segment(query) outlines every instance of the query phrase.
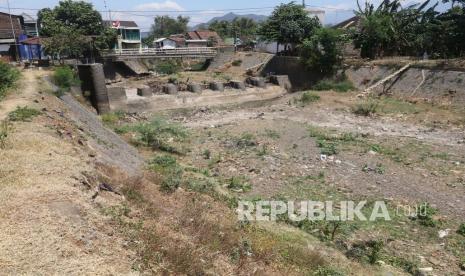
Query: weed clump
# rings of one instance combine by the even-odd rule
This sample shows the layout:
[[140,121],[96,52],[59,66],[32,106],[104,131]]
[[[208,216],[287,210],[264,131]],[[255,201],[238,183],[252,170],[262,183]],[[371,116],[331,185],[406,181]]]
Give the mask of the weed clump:
[[235,67],[240,66],[241,66],[242,62],[242,60],[234,60],[231,64],[233,65],[231,66],[237,66]]
[[370,101],[366,101],[358,104],[353,108],[353,113],[357,115],[364,116],[371,116],[377,113],[379,104],[375,101],[371,100]]
[[182,154],[183,152],[170,144],[170,141],[182,141],[188,137],[188,131],[182,126],[178,124],[168,122],[164,119],[160,118],[156,118],[149,122],[140,123],[136,125],[131,127],[131,130],[136,132],[137,135],[136,140],[146,146],[168,152]]
[[310,92],[304,92],[301,96],[301,97],[297,99],[297,102],[299,102],[303,105],[301,106],[305,106],[311,103],[319,101],[321,98],[320,96],[314,93]]
[[426,202],[421,204],[417,211],[417,212],[416,216],[412,217],[412,219],[417,220],[418,220],[419,224],[425,226],[430,227],[434,227],[438,226],[439,222],[433,217],[438,213],[437,209],[432,207],[429,203]]
[[168,155],[160,155],[152,159],[149,163],[149,168],[153,171],[158,173],[162,178],[160,188],[161,190],[169,193],[173,192],[181,185],[182,181],[183,172],[184,172],[183,168],[178,164],[176,159],[172,156]]
[[457,231],[458,234],[464,236],[465,238],[465,223],[462,223],[459,227]]
[[101,115],[101,119],[105,125],[109,126],[113,126],[115,125],[121,120],[125,117],[125,113],[122,111],[114,111],[116,112],[111,112]]
[[9,89],[14,86],[16,82],[19,78],[20,76],[20,72],[15,68],[1,61],[0,62],[0,100],[4,97],[6,96],[8,89]]
[[66,92],[70,90],[72,86],[79,85],[80,82],[76,75],[76,73],[68,66],[61,66],[56,68],[54,73],[53,76],[53,80],[55,84],[59,87],[59,89],[57,93],[57,96],[59,96]]
[[31,121],[33,117],[40,115],[41,113],[40,111],[26,106],[24,107],[20,107],[18,106],[15,111],[11,112],[7,118],[11,121],[18,121],[27,122]]
[[227,188],[233,191],[238,192],[246,192],[251,190],[251,186],[248,182],[246,178],[241,176],[234,176],[230,178],[229,178],[227,182]]
[[257,146],[258,144],[255,139],[255,137],[253,134],[249,133],[244,133],[238,138],[236,138],[234,143],[237,148],[244,148]]

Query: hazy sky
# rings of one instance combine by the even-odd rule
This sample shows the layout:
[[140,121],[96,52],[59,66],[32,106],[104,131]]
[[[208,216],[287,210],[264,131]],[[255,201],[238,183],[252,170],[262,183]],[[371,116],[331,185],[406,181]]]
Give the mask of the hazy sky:
[[[233,12],[239,14],[253,13],[266,15],[270,14],[274,7],[282,2],[286,3],[291,1],[279,0],[201,0],[160,0],[156,1],[144,0],[87,0],[93,3],[97,10],[101,11],[112,10],[112,19],[127,20],[132,20],[136,21],[143,31],[148,30],[153,20],[154,15],[161,14],[177,15],[180,14],[191,17],[191,21],[190,25],[194,25],[205,22],[213,17],[222,15],[228,12]],[[310,6],[318,7],[326,11],[325,24],[330,23],[336,23],[351,17],[356,6],[355,0],[307,0],[306,4]],[[31,14],[36,14],[38,9],[46,7],[54,7],[58,2],[58,0],[10,0],[10,4],[13,14],[19,14],[23,12]],[[6,0],[0,0],[0,11],[6,12],[6,8],[7,4]],[[109,12],[101,12],[105,20],[109,17]],[[14,9],[16,8],[23,8],[28,10]]]

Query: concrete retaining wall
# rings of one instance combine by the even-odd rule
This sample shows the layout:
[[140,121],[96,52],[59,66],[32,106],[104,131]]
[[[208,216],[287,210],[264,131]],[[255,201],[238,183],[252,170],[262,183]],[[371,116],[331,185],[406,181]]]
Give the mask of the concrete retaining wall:
[[266,89],[260,88],[249,88],[244,91],[231,89],[227,89],[222,93],[210,90],[205,90],[200,93],[180,92],[176,95],[156,95],[149,97],[138,97],[136,89],[130,89],[126,91],[127,96],[127,100],[120,96],[120,88],[111,88],[110,91],[114,89],[117,92],[111,92],[112,96],[109,97],[112,110],[122,110],[128,112],[152,112],[188,108],[239,104],[249,102],[270,100],[284,95],[288,91],[278,86],[270,86]]
[[293,91],[305,90],[310,88],[320,80],[324,77],[319,73],[310,71],[301,63],[300,58],[296,57],[280,56],[274,56],[265,66],[262,70],[261,74],[265,76],[268,75],[288,75],[290,81],[292,85]]

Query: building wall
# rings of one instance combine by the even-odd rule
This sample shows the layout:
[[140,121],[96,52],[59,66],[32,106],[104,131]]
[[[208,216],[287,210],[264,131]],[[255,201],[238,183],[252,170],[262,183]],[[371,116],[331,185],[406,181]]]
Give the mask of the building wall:
[[[9,15],[5,13],[0,13],[0,39],[4,39],[13,38],[13,34],[11,30],[11,24]],[[22,32],[21,23],[21,21],[20,17],[14,16],[12,18],[14,30],[17,38]]]

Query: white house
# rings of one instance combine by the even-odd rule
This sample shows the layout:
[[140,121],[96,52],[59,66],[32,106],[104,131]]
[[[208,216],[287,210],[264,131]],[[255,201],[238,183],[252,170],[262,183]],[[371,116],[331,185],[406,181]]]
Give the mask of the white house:
[[168,38],[159,38],[153,42],[153,46],[156,48],[167,49],[173,49],[177,47],[176,42],[175,40]]

